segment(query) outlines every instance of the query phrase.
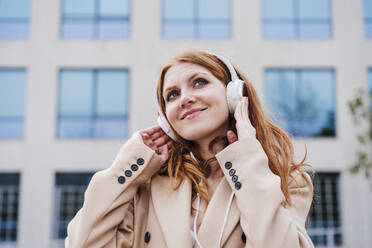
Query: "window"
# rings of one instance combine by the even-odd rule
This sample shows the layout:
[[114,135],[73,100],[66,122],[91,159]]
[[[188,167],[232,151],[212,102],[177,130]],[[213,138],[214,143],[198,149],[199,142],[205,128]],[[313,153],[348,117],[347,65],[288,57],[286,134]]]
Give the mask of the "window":
[[55,194],[55,205],[56,203],[55,211],[54,238],[57,239],[64,239],[67,235],[67,226],[70,221],[75,215],[82,206],[84,199],[84,193],[91,178],[94,173],[56,173]]
[[17,240],[18,218],[19,191],[19,173],[0,173],[0,246],[6,243],[12,243]]
[[130,0],[125,0],[62,0],[62,18],[61,37],[68,39],[124,39],[129,37],[130,29]]
[[172,39],[183,38],[203,38],[218,39],[229,38],[231,35],[231,14],[230,1],[228,0],[163,0],[163,37]]
[[365,31],[365,36],[368,38],[372,38],[372,0],[364,0],[364,13]]
[[332,69],[267,69],[265,73],[265,96],[267,104],[270,110],[276,117],[279,121],[279,126],[294,136],[306,137],[325,136],[335,136],[335,105],[334,82],[334,73]]
[[30,0],[0,0],[0,38],[11,39],[24,39],[28,38],[29,34],[29,27],[30,5]]
[[329,38],[332,36],[331,25],[331,0],[263,0],[263,4],[262,8],[263,12],[263,37],[270,39],[274,38],[281,39],[281,38],[288,39],[310,39]]
[[23,137],[23,129],[25,105],[25,94],[26,74],[25,70],[21,69],[0,69],[0,139],[17,139]]
[[339,179],[339,173],[316,173],[313,181],[314,187],[314,199],[312,208],[309,215],[310,218],[308,232],[315,246],[329,247],[342,246],[343,243],[340,204]]
[[60,73],[59,98],[58,109],[58,130],[57,136],[60,138],[123,138],[127,136],[128,132],[128,116],[129,80],[128,71],[118,69],[88,70],[62,69]]

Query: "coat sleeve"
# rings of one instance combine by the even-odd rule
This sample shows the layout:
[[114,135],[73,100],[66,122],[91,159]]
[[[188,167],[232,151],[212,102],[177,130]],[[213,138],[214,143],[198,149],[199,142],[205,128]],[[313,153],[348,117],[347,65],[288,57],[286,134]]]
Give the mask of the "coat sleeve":
[[[65,247],[69,248],[92,247],[132,247],[134,236],[134,198],[137,192],[138,188],[143,186],[160,167],[160,161],[153,150],[145,145],[138,133],[135,133],[121,148],[113,163],[109,168],[95,173],[90,182],[84,196],[84,202],[82,207],[67,226],[67,237],[65,240]],[[125,175],[127,169],[132,175],[128,176],[129,172]],[[135,164],[134,169],[130,167]]]
[[[237,205],[241,213],[240,224],[247,238],[247,247],[284,248],[293,248],[297,247],[306,248],[314,247],[312,242],[305,229],[305,222],[311,205],[313,192],[312,185],[307,184],[305,177],[310,182],[309,176],[305,173],[296,172],[290,180],[289,185],[289,190],[292,201],[291,207],[286,205],[284,195],[281,190],[281,182],[280,177],[272,173],[268,165],[268,159],[259,141],[255,138],[249,138],[232,143],[216,155],[216,157],[236,197]],[[231,175],[234,171],[237,177],[233,179]]]

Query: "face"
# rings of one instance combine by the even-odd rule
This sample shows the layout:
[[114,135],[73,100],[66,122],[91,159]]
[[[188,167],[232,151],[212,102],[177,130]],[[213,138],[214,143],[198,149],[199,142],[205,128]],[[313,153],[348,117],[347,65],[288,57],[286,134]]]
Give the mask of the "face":
[[228,126],[228,120],[229,112],[225,93],[226,89],[222,82],[217,79],[213,74],[203,67],[190,63],[182,62],[174,65],[167,70],[164,80],[163,93],[163,98],[165,102],[166,110],[166,115],[172,126],[181,137],[190,141],[199,141],[203,139],[209,139],[225,133]]

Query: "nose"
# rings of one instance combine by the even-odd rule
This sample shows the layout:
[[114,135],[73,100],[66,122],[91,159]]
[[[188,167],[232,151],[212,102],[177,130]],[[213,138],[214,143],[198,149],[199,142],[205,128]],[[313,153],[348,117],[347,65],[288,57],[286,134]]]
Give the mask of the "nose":
[[183,108],[192,104],[195,103],[195,98],[192,94],[185,92],[187,93],[182,94],[180,101],[181,107]]

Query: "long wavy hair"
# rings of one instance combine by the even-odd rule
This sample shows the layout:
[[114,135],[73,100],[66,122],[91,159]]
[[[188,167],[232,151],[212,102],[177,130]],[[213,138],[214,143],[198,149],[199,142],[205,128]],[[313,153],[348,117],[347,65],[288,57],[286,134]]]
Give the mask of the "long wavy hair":
[[[245,84],[249,102],[248,107],[249,118],[253,126],[256,130],[256,137],[261,144],[268,158],[270,170],[281,178],[281,189],[285,197],[287,204],[292,205],[288,186],[288,182],[292,172],[299,171],[312,189],[312,183],[304,175],[303,165],[309,166],[304,163],[308,152],[306,152],[303,159],[298,164],[294,160],[294,151],[292,143],[288,135],[265,116],[264,111],[257,94],[250,80],[235,66],[234,66],[239,78],[243,80]],[[204,183],[211,173],[211,164],[218,160],[214,157],[207,160],[203,159],[200,153],[192,141],[184,140],[170,125],[177,138],[178,141],[174,142],[169,151],[170,155],[168,160],[163,166],[158,174],[169,176],[175,190],[179,188],[182,182],[188,177],[192,183],[192,198],[194,199],[197,192],[208,204],[211,198],[208,192],[208,184]],[[171,59],[168,63],[163,66],[158,80],[157,93],[157,98],[162,112],[169,123],[165,113],[165,102],[163,96],[163,88],[165,76],[169,68],[176,64],[185,62],[195,64],[204,67],[225,85],[232,80],[228,68],[215,56],[203,51],[195,50],[189,50]],[[228,144],[226,134],[223,136],[219,136],[213,139],[209,145],[209,151],[215,154],[214,147],[217,144],[222,144],[225,148]],[[235,120],[231,113],[229,116],[229,130],[233,130],[236,134]],[[191,151],[194,157],[190,156]]]

